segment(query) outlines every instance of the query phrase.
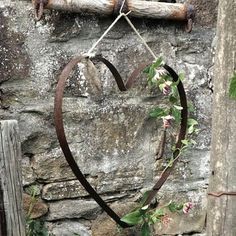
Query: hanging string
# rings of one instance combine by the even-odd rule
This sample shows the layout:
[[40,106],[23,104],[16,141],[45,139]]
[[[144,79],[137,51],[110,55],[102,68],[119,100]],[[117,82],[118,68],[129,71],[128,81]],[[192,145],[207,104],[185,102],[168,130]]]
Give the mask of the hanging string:
[[103,34],[93,45],[89,50],[86,54],[85,52],[85,56],[91,57],[93,56],[92,53],[93,51],[96,47],[103,39],[109,32],[119,20],[120,18],[129,14],[130,12],[129,10],[129,12],[125,14],[126,13],[120,13],[114,21]]
[[153,57],[155,61],[157,58],[157,57],[152,50],[148,45],[144,39],[137,30],[130,20],[125,14],[124,17],[128,23],[140,39],[144,45]]
[[88,52],[83,55],[89,57],[94,57],[94,55],[92,53],[93,51],[97,46],[109,32],[120,19],[120,18],[124,17],[125,18],[127,22],[131,27],[139,38],[146,48],[150,53],[154,59],[155,61],[157,58],[157,57],[152,50],[148,45],[144,39],[137,30],[128,17],[131,11],[130,11],[127,13],[122,13],[122,10],[124,6],[126,0],[124,0],[122,3],[121,7],[119,11],[119,15],[117,17],[114,21],[103,34],[93,45],[89,50]]

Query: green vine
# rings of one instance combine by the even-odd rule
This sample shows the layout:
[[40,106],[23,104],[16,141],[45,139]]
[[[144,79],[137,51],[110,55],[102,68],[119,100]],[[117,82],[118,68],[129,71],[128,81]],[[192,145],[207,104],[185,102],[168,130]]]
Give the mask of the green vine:
[[[158,89],[165,97],[167,101],[166,105],[156,107],[150,111],[149,115],[150,117],[158,120],[162,120],[163,124],[163,129],[164,133],[163,138],[160,149],[162,149],[159,158],[162,158],[166,144],[166,134],[167,130],[171,130],[179,126],[181,121],[181,112],[183,108],[180,104],[179,99],[180,101],[177,87],[180,81],[184,80],[183,74],[179,75],[178,81],[173,82],[172,77],[168,74],[164,68],[162,68],[163,64],[162,58],[158,58],[155,62],[146,68],[145,68],[144,72],[147,76],[148,84],[151,88]],[[143,197],[143,199],[139,206],[121,218],[121,220],[131,226],[135,226],[139,225],[141,228],[141,236],[152,236],[152,231],[151,226],[156,223],[168,224],[170,220],[170,214],[172,213],[179,212],[188,213],[193,206],[191,202],[183,203],[179,204],[171,201],[171,202],[164,206],[154,209],[151,208],[150,205],[143,206],[149,192],[146,192]],[[197,128],[198,123],[194,118],[189,118],[187,124],[188,125],[187,130],[188,135],[186,139],[182,140],[182,145],[181,149],[178,149],[178,155],[173,160],[173,154],[166,167],[167,168],[171,167],[176,158],[178,158],[186,148],[196,143],[191,137],[191,136],[199,131]],[[176,148],[175,145],[172,149],[172,153],[176,153]]]
[[48,231],[43,220],[37,219],[33,219],[32,216],[32,212],[35,205],[38,199],[37,198],[38,192],[38,188],[34,186],[31,186],[28,191],[30,195],[31,196],[29,209],[26,216],[26,236],[48,236]]

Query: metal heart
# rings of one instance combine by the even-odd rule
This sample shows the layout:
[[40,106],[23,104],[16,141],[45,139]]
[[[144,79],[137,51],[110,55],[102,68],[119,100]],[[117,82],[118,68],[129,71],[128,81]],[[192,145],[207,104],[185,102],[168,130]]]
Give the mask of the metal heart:
[[[62,106],[63,96],[66,81],[73,69],[78,63],[87,58],[81,56],[72,59],[65,67],[59,77],[59,80],[56,89],[54,104],[54,115],[55,125],[56,131],[60,146],[68,163],[74,174],[88,193],[114,221],[122,227],[125,228],[131,226],[120,220],[122,219],[109,207],[87,180],[81,171],[73,156],[66,138],[63,122],[62,110]],[[113,75],[116,81],[118,87],[120,91],[125,91],[131,88],[134,84],[137,78],[140,73],[147,65],[151,64],[151,62],[141,64],[131,75],[128,79],[125,85],[120,75],[117,70],[109,61],[102,57],[95,57],[95,59],[104,63],[109,69]],[[181,141],[185,138],[187,126],[187,103],[185,91],[183,85],[180,80],[177,86],[179,94],[180,99],[180,103],[183,108],[181,111],[181,120],[180,129],[177,138],[176,146],[176,150],[173,154],[174,157],[177,157],[179,153],[178,152],[182,145]],[[164,170],[159,179],[150,192],[144,205],[148,205],[152,200],[155,196],[159,189],[160,189],[167,179],[178,160],[178,157],[174,162],[171,167]],[[178,76],[172,68],[165,64],[163,67],[167,70],[175,82],[178,81]]]

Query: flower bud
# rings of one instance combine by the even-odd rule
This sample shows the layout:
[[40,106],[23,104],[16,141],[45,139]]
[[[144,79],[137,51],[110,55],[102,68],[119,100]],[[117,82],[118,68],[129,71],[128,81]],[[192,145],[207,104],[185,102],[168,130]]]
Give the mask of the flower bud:
[[166,115],[168,116],[162,117],[163,121],[163,124],[164,128],[169,128],[171,125],[172,120],[174,120],[174,117],[170,115]]
[[183,207],[183,211],[185,214],[189,213],[189,212],[193,207],[193,203],[192,202],[188,202],[184,204]]
[[167,82],[165,82],[163,87],[162,91],[164,95],[169,95],[171,91],[171,87],[169,81]]

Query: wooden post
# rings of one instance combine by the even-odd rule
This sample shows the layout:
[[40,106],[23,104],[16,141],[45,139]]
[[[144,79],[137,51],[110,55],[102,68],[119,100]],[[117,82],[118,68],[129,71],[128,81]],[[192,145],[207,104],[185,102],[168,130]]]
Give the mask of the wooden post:
[[[143,17],[160,19],[179,20],[186,20],[189,15],[193,13],[194,9],[192,5],[188,4],[168,3],[140,0],[127,0],[124,8],[126,12],[131,11],[130,16],[139,17]],[[83,13],[89,12],[90,13],[96,13],[102,15],[110,15],[114,13],[114,11],[119,12],[119,9],[122,4],[123,0],[46,0],[45,8]],[[33,4],[35,4],[36,0],[32,0]]]
[[19,134],[17,121],[11,120],[7,121],[0,121],[0,225],[0,230],[1,236],[25,236],[25,228],[23,215],[22,198],[21,171],[20,164],[21,154]]
[[[236,67],[236,42],[235,38],[236,32],[236,0],[220,0],[218,8],[217,39],[218,39],[216,51],[214,73],[214,86],[213,107],[212,130],[211,159],[211,175],[209,185],[209,189],[207,219],[207,236],[236,236],[236,195],[230,195],[230,193],[236,192],[236,100],[230,99],[229,96],[229,88],[230,80]],[[212,193],[219,193],[224,191],[224,194],[217,196],[212,195]]]
[[[1,184],[0,185],[0,236],[7,235],[7,228],[6,221],[5,210],[4,206],[3,191],[1,187]],[[1,182],[1,178],[0,181]]]

